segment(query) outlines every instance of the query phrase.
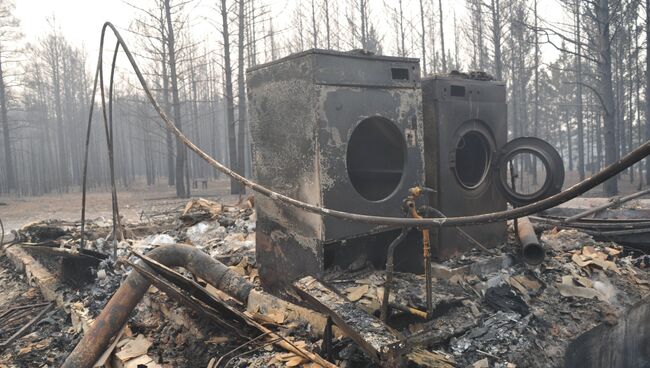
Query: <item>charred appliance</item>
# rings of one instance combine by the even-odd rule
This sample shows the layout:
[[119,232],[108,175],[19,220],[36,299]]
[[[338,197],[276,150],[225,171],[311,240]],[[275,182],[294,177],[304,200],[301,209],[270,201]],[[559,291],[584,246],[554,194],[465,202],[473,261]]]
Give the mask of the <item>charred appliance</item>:
[[[425,153],[426,185],[436,191],[430,198],[430,204],[447,217],[464,216],[502,211],[506,209],[508,201],[516,206],[527,204],[547,197],[560,191],[564,180],[564,168],[561,158],[555,149],[543,140],[531,137],[519,138],[507,142],[507,119],[506,88],[503,82],[488,80],[484,74],[479,74],[480,80],[461,74],[447,76],[438,76],[422,80]],[[443,228],[432,235],[432,248],[439,259],[446,259],[477,246],[456,228]],[[539,162],[545,173],[534,191],[523,191],[511,186],[510,177],[518,167],[513,160],[521,155],[535,156],[526,163],[530,167],[530,161]],[[464,227],[465,232],[486,247],[493,247],[506,241],[506,223],[502,221],[483,225]]]
[[[389,216],[403,216],[401,205],[410,187],[424,183],[420,80],[418,59],[412,59],[318,50],[311,50],[249,69],[248,76],[249,110],[254,176],[259,183],[287,196],[328,208],[358,213]],[[372,225],[349,222],[313,214],[262,197],[255,200],[257,213],[256,254],[262,285],[272,289],[283,286],[302,275],[320,275],[326,266],[326,254],[337,253],[332,262],[352,262],[355,252],[345,252],[356,244],[369,244],[358,239],[374,237],[391,230]],[[367,249],[360,252],[374,253]],[[385,248],[390,240],[383,242]]]

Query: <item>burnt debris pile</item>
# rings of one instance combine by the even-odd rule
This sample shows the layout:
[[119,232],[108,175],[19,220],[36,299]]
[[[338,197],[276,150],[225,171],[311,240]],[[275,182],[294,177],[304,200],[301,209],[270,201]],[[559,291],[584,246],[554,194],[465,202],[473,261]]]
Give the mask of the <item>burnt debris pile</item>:
[[[261,290],[255,255],[255,212],[247,200],[230,206],[199,199],[179,208],[165,209],[165,216],[153,216],[136,223],[124,223],[125,233],[133,234],[118,243],[119,262],[115,263],[101,255],[110,252],[112,225],[98,219],[87,224],[91,255],[74,247],[79,241],[79,223],[48,221],[29,224],[15,231],[15,239],[4,251],[7,258],[27,272],[29,279],[5,268],[2,277],[13,281],[5,287],[18,291],[1,306],[3,325],[0,337],[5,341],[23,327],[28,326],[2,349],[2,360],[18,366],[61,365],[130,272],[151,273],[153,284],[113,339],[102,351],[103,366],[136,366],[141,363],[149,367],[194,366],[367,366],[406,365],[450,367],[480,366],[499,367],[563,367],[567,348],[577,337],[602,324],[613,325],[626,316],[626,310],[646,298],[650,291],[648,255],[614,243],[599,241],[580,231],[555,228],[543,231],[539,240],[547,255],[542,264],[533,267],[521,261],[521,252],[511,225],[509,242],[489,252],[477,247],[460,256],[432,265],[432,312],[428,314],[424,275],[394,272],[387,322],[380,320],[386,273],[367,259],[353,260],[347,267],[333,266],[319,280],[307,278],[297,281],[279,298]],[[254,288],[237,297],[226,294],[186,267],[169,274],[162,265],[139,263],[141,256],[181,242],[226,266],[229,273]],[[65,269],[73,267],[83,278],[71,283]],[[33,269],[34,264],[43,264],[43,275]],[[88,263],[86,257],[96,257],[98,262]]]

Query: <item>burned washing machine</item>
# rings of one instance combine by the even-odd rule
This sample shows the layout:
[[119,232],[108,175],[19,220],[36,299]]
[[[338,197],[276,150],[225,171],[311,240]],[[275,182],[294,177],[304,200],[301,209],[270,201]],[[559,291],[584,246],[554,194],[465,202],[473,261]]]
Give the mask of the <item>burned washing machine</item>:
[[[488,80],[483,73],[475,74],[478,80],[469,75],[457,73],[454,75],[433,77],[422,80],[425,153],[426,185],[436,191],[430,197],[430,205],[448,217],[476,215],[506,210],[508,201],[515,206],[525,205],[560,192],[564,179],[564,169],[561,157],[551,145],[539,138],[523,137],[507,142],[507,119],[506,88],[503,82]],[[461,228],[470,238],[455,228],[442,228],[434,232],[432,239],[432,249],[437,258],[443,260],[476,247],[474,240],[487,247],[494,247],[505,242],[507,238],[505,221]],[[524,185],[516,180],[522,180],[527,170],[534,172],[534,185]]]
[[[419,63],[417,59],[377,56],[355,52],[347,53],[319,50],[310,50],[249,69],[247,75],[252,153],[255,180],[274,191],[308,203],[342,211],[376,215],[402,217],[402,201],[408,194],[408,188],[424,183],[423,144]],[[256,255],[261,280],[264,287],[276,290],[302,275],[321,275],[326,266],[340,262],[352,262],[359,253],[371,255],[382,252],[358,247],[380,245],[385,248],[395,235],[379,242],[364,241],[391,230],[379,226],[346,221],[310,213],[258,195],[255,202],[257,212]]]

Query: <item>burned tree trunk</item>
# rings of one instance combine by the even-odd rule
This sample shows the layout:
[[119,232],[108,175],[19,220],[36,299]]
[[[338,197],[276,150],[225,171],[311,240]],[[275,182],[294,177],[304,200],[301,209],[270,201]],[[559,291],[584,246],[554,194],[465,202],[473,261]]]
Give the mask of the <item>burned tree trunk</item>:
[[326,42],[327,48],[328,50],[331,49],[331,32],[330,17],[329,0],[324,0],[323,5],[325,20]]
[[47,42],[49,62],[50,62],[52,86],[53,88],[52,92],[54,100],[54,104],[57,127],[56,132],[59,164],[58,165],[59,189],[64,189],[67,193],[68,180],[67,152],[66,148],[65,131],[61,101],[61,69],[60,64],[61,56],[61,48],[59,36],[55,34],[50,37]]
[[362,49],[366,50],[367,48],[367,40],[366,25],[367,19],[365,15],[366,13],[365,7],[366,5],[365,0],[360,0],[359,3],[360,16],[361,24],[361,33],[360,31]]
[[[174,119],[175,123],[179,130],[182,129],[180,103],[176,65],[176,60],[175,37],[172,22],[170,0],[165,0],[164,4],[166,17],[167,29],[167,43],[170,72],[170,77],[172,98]],[[176,144],[176,159],[175,176],[176,192],[178,197],[189,197],[189,188],[186,188],[183,176],[186,158],[186,151],[182,142],[177,139]]]
[[[534,29],[535,27],[534,36],[534,103],[533,136],[538,137],[539,113],[539,45],[538,22],[538,1],[534,0]],[[569,141],[568,150],[570,165],[572,167],[571,152],[571,142],[570,121],[567,119],[567,132]],[[533,179],[533,183],[537,184],[538,180],[536,166],[537,158],[533,157],[533,168],[532,173]]]
[[[224,50],[224,63],[223,63],[225,78],[224,92],[226,104],[226,113],[228,132],[228,140],[229,162],[231,168],[237,169],[237,151],[235,130],[232,76],[232,69],[230,57],[230,39],[228,23],[228,8],[225,0],[221,0],[222,31]],[[231,186],[231,194],[238,194],[242,192],[242,185],[231,177],[230,188]]]
[[422,61],[422,67],[423,75],[427,76],[427,69],[426,46],[426,33],[425,18],[424,3],[423,5],[424,0],[419,1],[420,10],[421,40],[420,38],[421,43]]
[[[162,83],[163,107],[167,115],[170,116],[169,87],[169,80],[167,62],[166,40],[162,39],[162,59],[161,63],[162,75]],[[174,151],[172,133],[167,129],[165,139],[166,139],[167,155],[168,185],[173,187],[176,183],[174,169]]]
[[[244,75],[245,66],[244,55],[244,39],[245,25],[244,0],[239,0],[239,18],[238,29],[239,33],[238,38],[238,126],[237,149],[237,159],[238,163],[236,171],[244,176],[246,163],[245,162],[245,137],[247,128],[246,125],[246,97]],[[240,185],[238,194],[245,193],[245,188]]]
[[[609,0],[599,0],[599,5],[595,7],[597,21],[598,23],[598,34],[599,62],[597,64],[601,78],[600,83],[600,90],[604,113],[604,122],[605,160],[607,165],[614,163],[618,157],[615,137],[616,123],[616,110],[614,99],[612,76],[612,60],[610,26],[610,17]],[[618,192],[618,185],[617,178],[613,178],[604,183],[604,192],[606,196],[615,196]]]
[[439,10],[440,28],[441,50],[442,66],[441,71],[443,74],[446,72],[447,66],[445,50],[444,38],[444,34],[443,15],[442,0],[439,0]]
[[[314,0],[311,0],[311,10],[312,34],[312,42],[313,48],[318,48],[318,29],[316,17],[316,10]],[[243,25],[242,16],[242,12],[240,8],[240,32],[242,31]],[[244,0],[240,0],[241,3]]]
[[405,57],[406,55],[405,36],[404,23],[403,6],[403,2],[404,1],[400,0],[398,2],[399,6],[399,9],[398,22],[400,37],[399,35],[400,41],[400,56]]
[[578,170],[580,181],[585,180],[585,164],[584,135],[583,116],[582,83],[582,58],[581,54],[582,50],[581,43],[580,5],[580,0],[576,0],[576,85],[577,89],[576,94],[576,108],[578,144]]
[[1,54],[0,55],[0,117],[2,124],[5,159],[5,167],[7,179],[7,189],[10,191],[17,188],[16,187],[15,168],[14,167],[11,147],[11,143],[7,110],[7,102],[3,68]]
[[500,0],[491,0],[491,5],[490,7],[492,19],[493,46],[494,50],[494,58],[495,76],[497,80],[501,81],[503,78],[503,66],[502,62],[501,41],[501,17]]
[[[646,71],[645,76],[646,80],[645,103],[645,136],[646,140],[650,140],[650,53],[646,52]],[[646,179],[646,184],[650,186],[650,158],[646,158],[646,171],[645,175]],[[646,40],[650,39],[650,16],[646,16],[646,22],[645,26],[646,36]],[[646,14],[650,9],[650,0],[646,0]]]

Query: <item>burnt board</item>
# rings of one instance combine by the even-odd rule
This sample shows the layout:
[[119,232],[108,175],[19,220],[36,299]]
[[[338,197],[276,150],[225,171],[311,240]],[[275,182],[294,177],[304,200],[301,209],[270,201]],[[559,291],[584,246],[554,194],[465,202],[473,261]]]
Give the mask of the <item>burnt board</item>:
[[325,285],[313,277],[308,276],[294,282],[293,287],[301,297],[321,312],[329,316],[332,320],[344,333],[358,344],[370,357],[374,361],[383,366],[399,366],[399,353],[396,347],[400,345],[400,338],[399,333],[383,323],[377,318],[369,314],[331,288]]

